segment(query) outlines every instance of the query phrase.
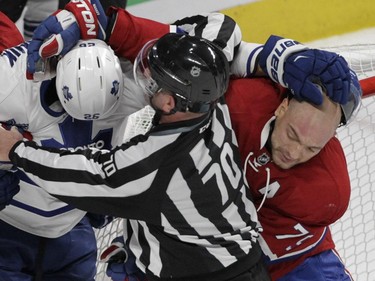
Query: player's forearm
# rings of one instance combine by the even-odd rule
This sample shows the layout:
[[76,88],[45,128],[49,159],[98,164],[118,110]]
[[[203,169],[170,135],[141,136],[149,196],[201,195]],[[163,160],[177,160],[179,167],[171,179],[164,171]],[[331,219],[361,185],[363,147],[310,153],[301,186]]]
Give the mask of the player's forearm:
[[149,41],[153,39],[158,38],[169,32],[170,32],[170,25],[139,17],[134,16],[125,10],[116,8],[112,8],[111,13],[115,16],[111,36],[110,34],[109,44],[114,50],[119,57],[124,57],[133,62],[141,48]]
[[[140,169],[144,163],[146,156],[132,150],[125,152],[128,146],[118,147],[121,155],[116,155],[116,149],[108,151],[90,149],[71,151],[52,148],[43,148],[32,142],[19,142],[14,146],[9,154],[11,161],[32,180],[35,184],[60,200],[73,205],[79,209],[98,213],[102,212],[116,216],[125,216],[128,211],[126,203],[130,201],[134,202],[134,196],[148,191],[156,173],[146,169]],[[160,163],[151,159],[152,163],[156,162],[153,169],[160,167]],[[141,196],[139,204],[144,203]],[[130,203],[129,208],[134,205]],[[142,162],[137,166],[138,161]]]
[[247,77],[262,76],[266,76],[264,72],[261,69],[259,65],[259,55],[262,49],[263,49],[263,45],[255,43],[249,43],[243,41],[240,46],[231,66],[231,74],[237,77]]
[[240,44],[242,36],[241,30],[235,21],[230,17],[220,13],[211,13],[184,18],[175,22],[173,25],[166,24],[143,18],[137,17],[132,15],[125,10],[116,8],[111,10],[112,15],[110,16],[112,23],[111,33],[109,43],[118,56],[126,58],[133,61],[138,53],[144,45],[144,44],[153,39],[158,38],[170,32],[186,33],[192,36],[199,36],[214,42],[222,48],[229,61],[232,61],[236,50]]
[[[45,182],[67,182],[79,184],[83,182],[91,184],[103,184],[106,180],[106,176],[102,170],[105,162],[113,156],[102,150],[86,149],[68,150],[64,149],[43,147],[32,141],[22,141],[14,144],[11,148],[9,154],[9,158],[12,163],[29,175],[37,184]],[[49,191],[54,189],[47,188]]]

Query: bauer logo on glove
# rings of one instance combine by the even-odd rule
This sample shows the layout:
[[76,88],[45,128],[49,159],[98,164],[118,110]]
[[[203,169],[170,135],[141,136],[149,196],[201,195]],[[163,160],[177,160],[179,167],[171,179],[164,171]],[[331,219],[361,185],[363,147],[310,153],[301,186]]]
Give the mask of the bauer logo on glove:
[[295,41],[272,35],[265,44],[259,56],[259,64],[263,71],[274,81],[291,90],[298,99],[307,101],[317,105],[322,104],[323,98],[320,91],[315,84],[320,84],[326,91],[327,96],[332,100],[340,104],[346,104],[350,94],[350,83],[351,79],[349,66],[343,57],[335,53],[316,49],[311,49]]

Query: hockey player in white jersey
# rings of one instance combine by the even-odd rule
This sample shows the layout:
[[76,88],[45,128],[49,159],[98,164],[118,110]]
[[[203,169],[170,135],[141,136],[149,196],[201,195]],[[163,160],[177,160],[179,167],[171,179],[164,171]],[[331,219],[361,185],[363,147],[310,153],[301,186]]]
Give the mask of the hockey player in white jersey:
[[[72,50],[66,57],[71,64],[59,66],[65,77],[75,78],[70,85],[58,78],[37,83],[25,79],[26,46],[22,45],[5,50],[0,58],[0,67],[5,87],[1,89],[0,120],[5,124],[19,127],[30,132],[36,142],[46,147],[66,148],[89,147],[101,149],[109,149],[122,140],[123,129],[119,128],[125,123],[124,115],[131,114],[122,107],[124,78],[117,58],[104,42],[94,40],[80,45],[77,50]],[[0,213],[0,276],[12,280],[30,280],[31,276],[43,280],[95,280],[96,244],[94,233],[83,212],[68,205],[47,194],[21,172],[17,172],[20,179],[20,190]],[[81,108],[90,109],[90,115],[72,111],[69,116],[61,105],[58,95],[67,103],[76,103],[77,98],[74,94],[78,91],[72,87],[56,90],[56,85],[70,86],[77,82],[80,78],[81,93],[95,94],[92,87],[98,87],[101,82],[104,86],[100,94],[108,94],[104,104],[90,103],[92,99],[87,94]],[[93,72],[75,70],[78,65],[78,61],[92,67]],[[87,52],[79,52],[84,48]],[[131,81],[125,85],[132,85]]]
[[[26,80],[26,43],[5,50],[0,57],[0,69],[2,82],[0,110],[0,119],[4,126],[15,126],[32,134],[33,140],[44,146],[61,148],[92,147],[109,149],[114,145],[122,141],[123,129],[119,128],[126,123],[125,116],[131,113],[131,97],[127,97],[126,109],[123,97],[124,80],[126,85],[125,93],[136,93],[136,89],[129,89],[135,83],[131,81],[132,69],[121,69],[119,60],[103,41],[93,40],[77,46],[77,50],[73,50],[61,61],[60,70],[66,78],[70,78],[72,85],[80,78],[81,93],[89,92],[95,94],[93,86],[98,87],[99,83],[105,86],[99,93],[109,93],[103,105],[90,103],[93,97],[86,97],[80,109],[89,109],[92,116],[82,115],[78,116],[78,112],[71,112],[71,117],[66,113],[57,96],[66,94],[66,101],[75,102],[76,98],[69,100],[69,96],[75,89],[71,88],[64,91],[60,86],[56,92],[55,79],[38,82]],[[1,190],[0,235],[0,280],[93,280],[96,272],[95,267],[97,257],[95,236],[84,212],[76,209],[47,194],[21,172],[17,173],[2,171],[1,184],[8,187]],[[78,61],[94,68],[92,72],[86,71],[81,73],[78,68]],[[72,64],[62,65],[67,59]],[[58,79],[58,83],[66,84],[62,79]],[[122,71],[128,71],[124,77]],[[143,107],[139,103],[135,108]],[[21,188],[18,193],[18,182]]]
[[[70,95],[73,91],[73,87],[58,87],[56,92],[55,84],[67,84],[60,79],[54,79],[36,83],[26,80],[24,76],[26,69],[26,45],[23,44],[5,51],[0,58],[1,73],[7,73],[2,76],[8,86],[0,91],[3,101],[0,105],[0,120],[10,126],[15,125],[32,133],[34,141],[44,146],[60,148],[94,147],[100,149],[109,149],[115,144],[122,141],[122,135],[126,122],[125,116],[144,106],[145,101],[142,94],[137,94],[138,88],[132,88],[132,69],[123,67],[126,91],[142,99],[121,98],[121,80],[118,73],[111,83],[111,90],[118,94],[110,96],[113,106],[107,106],[97,109],[95,104],[90,105],[90,96],[77,105]],[[84,212],[75,209],[51,196],[38,187],[22,173],[18,172],[20,180],[21,191],[11,200],[7,200],[8,206],[0,212],[0,242],[0,275],[11,280],[59,280],[92,280],[95,273],[96,249],[95,238]],[[111,57],[110,49],[105,49],[104,45],[94,40],[78,45],[76,50],[71,51],[60,63],[58,69],[65,78],[71,77],[74,81],[70,81],[73,86],[75,79],[80,79],[92,90],[97,81],[95,75],[76,76],[72,71],[72,64],[62,64],[69,59],[76,59],[80,49],[90,49],[93,45],[102,47],[101,53],[109,52]],[[61,102],[71,115],[66,114]],[[89,111],[81,113],[86,107]],[[104,75],[112,72],[104,71]],[[111,114],[106,113],[110,108]]]

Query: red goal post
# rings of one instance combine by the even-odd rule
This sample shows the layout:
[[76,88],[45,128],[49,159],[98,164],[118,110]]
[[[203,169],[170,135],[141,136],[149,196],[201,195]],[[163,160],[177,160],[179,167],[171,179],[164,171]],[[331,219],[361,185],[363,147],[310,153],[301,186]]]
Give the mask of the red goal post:
[[374,77],[370,77],[360,80],[360,84],[363,91],[363,98],[369,97],[375,95],[375,75]]

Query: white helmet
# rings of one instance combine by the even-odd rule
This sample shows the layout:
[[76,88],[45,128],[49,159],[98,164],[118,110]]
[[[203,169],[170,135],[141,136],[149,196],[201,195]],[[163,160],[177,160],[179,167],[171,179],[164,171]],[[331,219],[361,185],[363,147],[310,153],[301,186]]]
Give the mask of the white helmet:
[[105,42],[96,39],[90,40],[81,40],[66,54],[62,57],[58,63],[56,73],[56,87],[58,96],[62,105],[68,114],[77,119],[82,120],[102,119],[114,112],[119,104],[119,99],[123,89],[123,77],[119,59]]

